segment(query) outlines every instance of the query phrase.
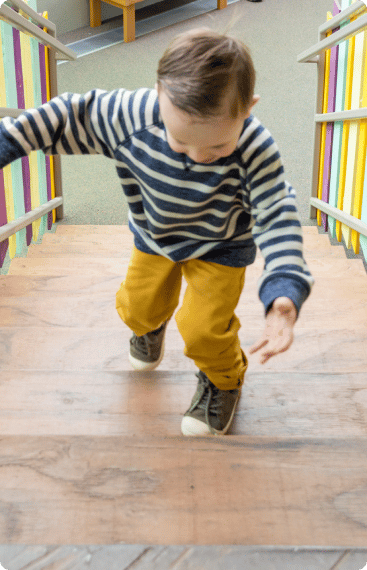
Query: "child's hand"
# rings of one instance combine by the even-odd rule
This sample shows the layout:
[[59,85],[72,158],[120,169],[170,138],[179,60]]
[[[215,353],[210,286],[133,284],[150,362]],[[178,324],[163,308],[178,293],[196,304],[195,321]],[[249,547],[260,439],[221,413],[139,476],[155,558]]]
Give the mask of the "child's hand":
[[291,346],[294,337],[293,330],[297,317],[297,311],[292,301],[286,297],[280,297],[274,300],[272,307],[268,313],[266,319],[266,324],[263,336],[249,349],[250,355],[260,350],[260,363],[263,364],[273,356],[285,351]]

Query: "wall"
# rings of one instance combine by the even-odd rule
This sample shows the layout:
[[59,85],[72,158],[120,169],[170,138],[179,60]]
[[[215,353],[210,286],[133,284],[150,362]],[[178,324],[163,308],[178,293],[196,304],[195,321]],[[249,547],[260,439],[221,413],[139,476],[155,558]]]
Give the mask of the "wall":
[[[37,0],[37,6],[38,12],[48,11],[48,17],[57,27],[57,35],[69,32],[82,27],[89,26],[89,0]],[[115,7],[102,2],[102,20],[115,17],[121,15],[122,11]],[[138,4],[139,9],[155,3],[160,0],[144,0]]]

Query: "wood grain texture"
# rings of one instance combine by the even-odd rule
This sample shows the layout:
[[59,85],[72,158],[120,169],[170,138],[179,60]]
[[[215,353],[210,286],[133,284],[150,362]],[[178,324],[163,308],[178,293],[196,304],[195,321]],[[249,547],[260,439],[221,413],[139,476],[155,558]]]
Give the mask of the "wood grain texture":
[[[115,294],[126,273],[133,236],[120,228],[59,226],[60,232],[31,249],[30,256],[12,261],[11,274],[0,279],[0,543],[11,545],[33,544],[41,549],[22,566],[28,570],[111,567],[107,550],[107,567],[90,548],[128,542],[134,551],[121,551],[119,569],[199,569],[187,545],[362,547],[367,542],[366,500],[367,400],[366,381],[367,359],[367,276],[361,261],[345,259],[343,247],[332,247],[327,237],[314,228],[304,228],[305,255],[316,282],[313,292],[301,310],[292,349],[261,366],[254,355],[249,358],[249,367],[230,434],[221,438],[183,438],[179,426],[196,388],[196,366],[183,353],[184,346],[174,319],[167,325],[166,354],[158,370],[148,373],[132,371],[128,359],[130,331],[120,320],[115,310]],[[245,351],[261,336],[265,319],[256,286],[264,263],[260,255],[247,271],[245,287],[236,311],[241,321],[240,340]],[[155,552],[159,545],[172,546],[172,550]]]
[[61,544],[113,544],[119,542],[142,544],[164,544],[276,544],[280,545],[323,544],[363,547],[367,541],[366,492],[367,442],[365,438],[333,439],[231,437],[223,438],[137,438],[107,437],[99,438],[70,436],[61,437],[3,436],[0,442],[0,541],[4,543]]
[[[2,381],[0,385],[1,413],[1,435],[88,435],[99,436],[114,435],[143,437],[148,433],[162,436],[179,435],[182,416],[188,408],[196,388],[195,370],[182,372],[158,370],[141,374],[134,371],[85,371],[10,370],[2,372]],[[260,370],[249,372],[246,376],[235,420],[230,432],[233,435],[271,436],[275,433],[280,436],[327,437],[367,436],[367,386],[364,372],[353,373],[345,372],[336,374],[301,372],[268,372]]]

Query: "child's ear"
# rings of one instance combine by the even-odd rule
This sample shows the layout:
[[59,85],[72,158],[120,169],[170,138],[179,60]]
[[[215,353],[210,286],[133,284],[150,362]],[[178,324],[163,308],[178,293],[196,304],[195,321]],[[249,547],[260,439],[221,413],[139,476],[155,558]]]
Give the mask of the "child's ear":
[[254,106],[259,102],[260,98],[260,96],[259,95],[255,95],[254,94],[252,103],[250,106],[247,110],[246,114],[246,118],[248,118],[251,114]]

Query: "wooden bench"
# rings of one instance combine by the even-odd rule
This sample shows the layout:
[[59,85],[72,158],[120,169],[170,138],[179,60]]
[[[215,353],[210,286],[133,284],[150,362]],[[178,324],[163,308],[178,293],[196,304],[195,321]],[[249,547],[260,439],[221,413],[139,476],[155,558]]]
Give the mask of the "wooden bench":
[[[130,42],[135,40],[135,4],[143,0],[90,0],[90,27],[97,27],[101,25],[101,1],[102,1],[122,9],[123,11],[123,17],[124,39],[125,42]],[[224,9],[227,5],[227,0],[217,0],[217,9],[219,10]]]

